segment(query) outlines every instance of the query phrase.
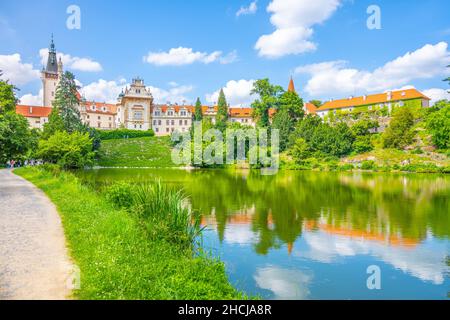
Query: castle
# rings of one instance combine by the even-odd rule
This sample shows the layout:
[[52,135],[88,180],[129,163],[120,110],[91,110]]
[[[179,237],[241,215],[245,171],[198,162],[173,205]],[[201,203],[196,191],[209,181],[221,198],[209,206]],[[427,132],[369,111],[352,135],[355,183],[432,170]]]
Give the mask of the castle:
[[[125,128],[133,130],[153,130],[157,136],[170,135],[173,131],[185,132],[190,129],[195,108],[191,105],[168,104],[164,105],[155,104],[152,94],[145,85],[143,79],[136,77],[132,82],[119,96],[115,104],[97,102],[85,100],[77,91],[79,103],[79,109],[82,122],[91,127],[101,130],[111,130],[119,128]],[[365,111],[369,112],[383,108],[388,108],[389,114],[392,108],[408,105],[418,105],[424,107],[429,106],[430,99],[415,89],[405,89],[378,94],[328,101],[318,108],[309,102],[304,103],[304,110],[306,114],[315,114],[324,119],[337,114]],[[17,105],[16,112],[26,117],[31,127],[41,129],[48,120],[59,81],[63,73],[63,62],[58,58],[52,37],[46,66],[41,70],[41,76],[43,88],[43,106]],[[229,115],[229,121],[251,126],[256,125],[252,115],[252,108],[235,108],[231,107],[228,109]],[[202,106],[203,117],[210,118],[214,123],[217,112],[217,106]],[[294,82],[291,77],[288,87],[288,91],[295,92]],[[275,114],[275,110],[271,109],[269,113],[271,117]]]

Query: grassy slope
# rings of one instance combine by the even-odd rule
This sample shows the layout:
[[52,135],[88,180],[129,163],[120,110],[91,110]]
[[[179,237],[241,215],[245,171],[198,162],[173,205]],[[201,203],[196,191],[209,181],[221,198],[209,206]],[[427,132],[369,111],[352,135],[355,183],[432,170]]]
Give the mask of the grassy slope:
[[98,163],[99,166],[112,167],[171,167],[175,166],[172,162],[171,155],[170,137],[146,137],[144,138],[123,139],[113,140],[108,140],[102,141],[100,151],[101,157]]
[[228,282],[223,264],[204,257],[193,258],[191,253],[164,241],[152,242],[148,240],[134,218],[125,212],[116,209],[101,196],[79,182],[72,174],[64,173],[57,177],[36,168],[16,169],[15,173],[29,180],[44,191],[57,207],[62,219],[67,241],[72,257],[81,270],[81,289],[74,294],[81,299],[226,299],[237,298],[241,296]]

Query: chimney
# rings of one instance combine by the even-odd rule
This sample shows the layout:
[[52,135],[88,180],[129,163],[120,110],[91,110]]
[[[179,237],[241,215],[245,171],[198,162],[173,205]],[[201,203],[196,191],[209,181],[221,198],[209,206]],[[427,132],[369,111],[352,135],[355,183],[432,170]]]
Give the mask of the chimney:
[[363,101],[366,101],[367,99],[367,95],[364,95],[363,97]]
[[29,113],[32,114],[33,109],[31,105],[29,108]]
[[392,98],[392,91],[388,91],[387,94],[387,99],[389,102]]

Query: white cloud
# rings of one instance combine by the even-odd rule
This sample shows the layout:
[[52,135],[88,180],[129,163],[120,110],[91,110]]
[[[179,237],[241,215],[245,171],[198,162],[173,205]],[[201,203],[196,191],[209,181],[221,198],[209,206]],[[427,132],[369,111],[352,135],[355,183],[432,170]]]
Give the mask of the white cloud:
[[29,63],[23,63],[21,59],[21,55],[17,53],[10,55],[0,55],[0,69],[3,73],[2,79],[6,80],[10,80],[10,83],[17,85],[22,85],[38,79],[40,78],[40,71],[33,69],[33,65]]
[[430,104],[433,105],[434,105],[434,103],[440,100],[444,100],[445,99],[450,100],[450,90],[446,89],[448,90],[437,88],[431,88],[433,89],[428,89],[423,91],[423,94],[430,98],[431,99]]
[[24,95],[19,99],[20,101],[19,103],[23,105],[40,106],[44,105],[43,104],[43,89],[40,89],[38,95],[34,95],[30,93]]
[[[239,106],[237,105],[249,106],[255,98],[250,93],[253,88],[254,80],[246,80],[242,79],[237,81],[233,80],[229,81],[223,89],[228,103],[232,106]],[[210,103],[217,103],[220,90],[220,89],[210,94],[206,94],[206,100]]]
[[125,87],[127,85],[124,83],[119,83],[115,81],[109,81],[101,79],[88,85],[84,86],[80,89],[80,93],[88,100],[92,100],[101,102],[116,103],[118,96]]
[[211,53],[195,51],[191,48],[179,47],[177,48],[173,48],[166,52],[149,52],[148,55],[144,56],[144,62],[158,66],[179,66],[192,64],[198,62],[198,63],[209,64],[217,61],[224,64],[229,63],[235,61],[236,57],[236,52],[234,51],[224,57],[221,51],[215,51]]
[[428,44],[421,48],[413,52],[409,52],[404,55],[399,57],[372,71],[359,70],[347,67],[347,61],[330,61],[303,66],[296,68],[296,73],[312,75],[305,88],[308,95],[315,96],[354,94],[361,92],[366,92],[383,91],[395,87],[403,86],[416,79],[428,79],[437,76],[445,75],[449,71],[446,67],[450,62],[450,52],[447,50],[449,45],[443,41],[435,45]]
[[303,53],[313,51],[318,47],[311,39],[314,32],[312,27],[325,21],[330,18],[337,9],[340,4],[341,0],[272,0],[266,10],[272,14],[270,20],[276,29],[272,34],[260,36],[254,48],[259,51],[259,55],[270,58],[278,58],[286,55]]
[[235,50],[224,56],[218,59],[221,64],[229,64],[237,61],[238,59],[237,51]]
[[[64,68],[68,68],[74,70],[86,72],[97,72],[102,71],[102,67],[100,63],[89,58],[83,58],[71,56],[70,54],[65,54],[61,52],[57,52],[58,60],[60,56],[63,63]],[[39,50],[39,54],[41,58],[41,63],[45,66],[47,62],[48,56],[48,49],[44,48]]]
[[167,90],[151,86],[149,87],[151,91],[154,98],[154,102],[158,104],[164,104],[168,102],[181,104],[184,100],[187,104],[192,100],[185,96],[185,95],[193,90],[193,86],[187,85],[178,85],[174,86]]
[[[92,100],[111,103],[115,103],[119,95],[125,87],[129,86],[129,84],[121,80],[117,81],[109,81],[101,79],[97,81],[84,86],[80,89],[81,94],[88,100]],[[190,100],[185,95],[193,90],[193,86],[187,85],[176,85],[167,90],[151,86],[148,87],[153,95],[155,103],[165,103],[169,101],[175,103],[175,102],[180,103]]]
[[242,15],[248,15],[256,13],[257,9],[257,1],[254,1],[250,3],[248,7],[246,7],[242,6],[236,13],[237,18],[238,17]]

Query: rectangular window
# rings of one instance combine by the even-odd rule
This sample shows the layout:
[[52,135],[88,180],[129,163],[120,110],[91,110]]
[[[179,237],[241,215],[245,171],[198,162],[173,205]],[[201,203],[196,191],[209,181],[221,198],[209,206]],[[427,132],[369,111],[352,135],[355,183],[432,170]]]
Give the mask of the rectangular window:
[[181,120],[179,120],[179,125],[182,125],[183,121]]
[[166,125],[169,125],[170,123],[170,121],[168,120],[166,120]]
[[169,132],[169,128],[166,128],[166,132]]
[[98,120],[101,120],[101,118],[102,117],[98,116]]
[[155,132],[159,132],[159,128],[155,128]]
[[158,120],[158,125],[161,125],[162,123],[162,121],[160,120]]
[[143,118],[143,112],[141,111],[134,111],[134,119],[137,120],[142,120]]
[[188,125],[188,120],[184,120],[184,124],[187,125]]
[[171,125],[174,125],[175,123],[175,121],[173,120],[171,120]]

